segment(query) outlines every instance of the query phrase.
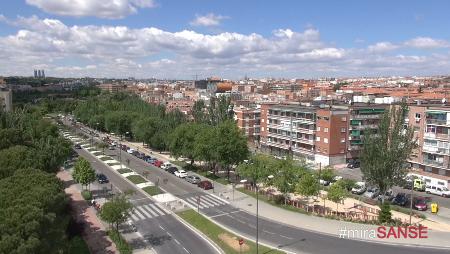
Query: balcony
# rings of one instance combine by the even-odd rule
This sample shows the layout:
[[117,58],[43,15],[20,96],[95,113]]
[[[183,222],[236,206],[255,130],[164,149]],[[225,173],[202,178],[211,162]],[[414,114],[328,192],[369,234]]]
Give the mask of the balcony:
[[280,139],[294,142],[308,144],[312,145],[314,144],[314,140],[312,139],[303,139],[295,137],[285,136],[287,135],[282,135],[274,133],[270,133],[270,132],[266,135],[269,137],[277,138]]
[[348,147],[349,152],[350,151],[354,151],[361,150],[362,147],[357,145],[352,145]]
[[427,124],[436,125],[448,125],[447,122],[447,120],[443,119],[433,119],[427,118],[429,119],[426,119]]
[[449,149],[444,147],[431,146],[425,145],[424,144],[422,151],[423,149],[423,152],[435,154],[448,155],[449,153]]
[[380,119],[382,115],[380,114],[371,114],[367,115],[358,114],[354,115],[351,115],[350,118],[351,120],[356,119]]
[[442,133],[426,132],[424,134],[424,138],[433,139],[447,140],[446,141],[450,140],[450,135]]
[[440,162],[435,160],[432,160],[424,158],[423,161],[424,165],[425,164],[436,166],[442,167],[444,166],[444,162]]
[[378,128],[378,125],[372,124],[367,124],[365,125],[352,125],[351,124],[350,129],[355,130],[361,130],[370,129],[374,129]]

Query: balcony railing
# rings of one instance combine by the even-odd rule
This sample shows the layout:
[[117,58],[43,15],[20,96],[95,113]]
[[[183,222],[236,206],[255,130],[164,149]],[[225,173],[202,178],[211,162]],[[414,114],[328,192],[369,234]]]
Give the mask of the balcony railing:
[[438,166],[442,167],[444,164],[444,162],[440,162],[435,160],[432,160],[424,158],[423,161],[425,164]]
[[441,119],[433,119],[427,118],[429,119],[426,119],[427,124],[442,125],[447,125],[447,120]]
[[351,121],[353,119],[377,119],[381,118],[381,114],[373,114],[367,115],[358,114],[354,115],[351,115],[350,117]]
[[378,127],[378,125],[372,124],[370,125],[352,125],[351,124],[350,129],[361,130],[370,129],[374,129]]

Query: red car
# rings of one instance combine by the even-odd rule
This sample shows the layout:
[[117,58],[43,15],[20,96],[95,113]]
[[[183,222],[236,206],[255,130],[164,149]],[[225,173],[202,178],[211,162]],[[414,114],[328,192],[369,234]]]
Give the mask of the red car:
[[196,185],[199,187],[205,190],[213,189],[213,186],[211,182],[206,180],[200,182]]
[[159,167],[162,165],[162,161],[158,160],[155,160],[153,163],[154,166]]

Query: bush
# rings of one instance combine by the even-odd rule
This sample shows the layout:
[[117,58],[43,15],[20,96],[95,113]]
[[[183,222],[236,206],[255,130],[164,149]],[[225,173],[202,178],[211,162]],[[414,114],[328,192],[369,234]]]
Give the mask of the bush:
[[69,243],[69,247],[68,254],[89,254],[90,252],[88,247],[85,241],[79,236],[75,236],[75,237],[71,239]]
[[127,168],[123,168],[118,170],[117,170],[120,174],[129,173],[133,171]]
[[378,219],[380,224],[391,223],[392,221],[392,217],[391,208],[389,204],[385,203],[380,206],[381,210],[380,210]]
[[109,230],[108,233],[108,235],[111,239],[116,245],[117,248],[121,254],[130,254],[132,253],[132,249],[131,248],[124,238],[120,235],[120,233],[115,230]]
[[163,193],[164,193],[159,187],[155,186],[148,186],[141,189],[143,190],[149,194],[149,195],[154,196],[152,195],[157,195]]
[[132,182],[135,184],[138,184],[143,183],[148,181],[146,180],[139,175],[133,175],[126,177]]
[[81,193],[82,197],[86,200],[88,200],[88,201],[92,199],[92,193],[88,190],[83,190]]

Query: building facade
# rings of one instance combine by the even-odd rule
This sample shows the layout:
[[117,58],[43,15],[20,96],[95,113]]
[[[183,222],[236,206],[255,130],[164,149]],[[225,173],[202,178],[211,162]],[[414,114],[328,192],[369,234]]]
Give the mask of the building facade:
[[236,107],[238,108],[234,108],[234,117],[236,122],[238,126],[248,138],[248,141],[254,143],[259,148],[260,135],[261,113],[260,109],[254,108]]

